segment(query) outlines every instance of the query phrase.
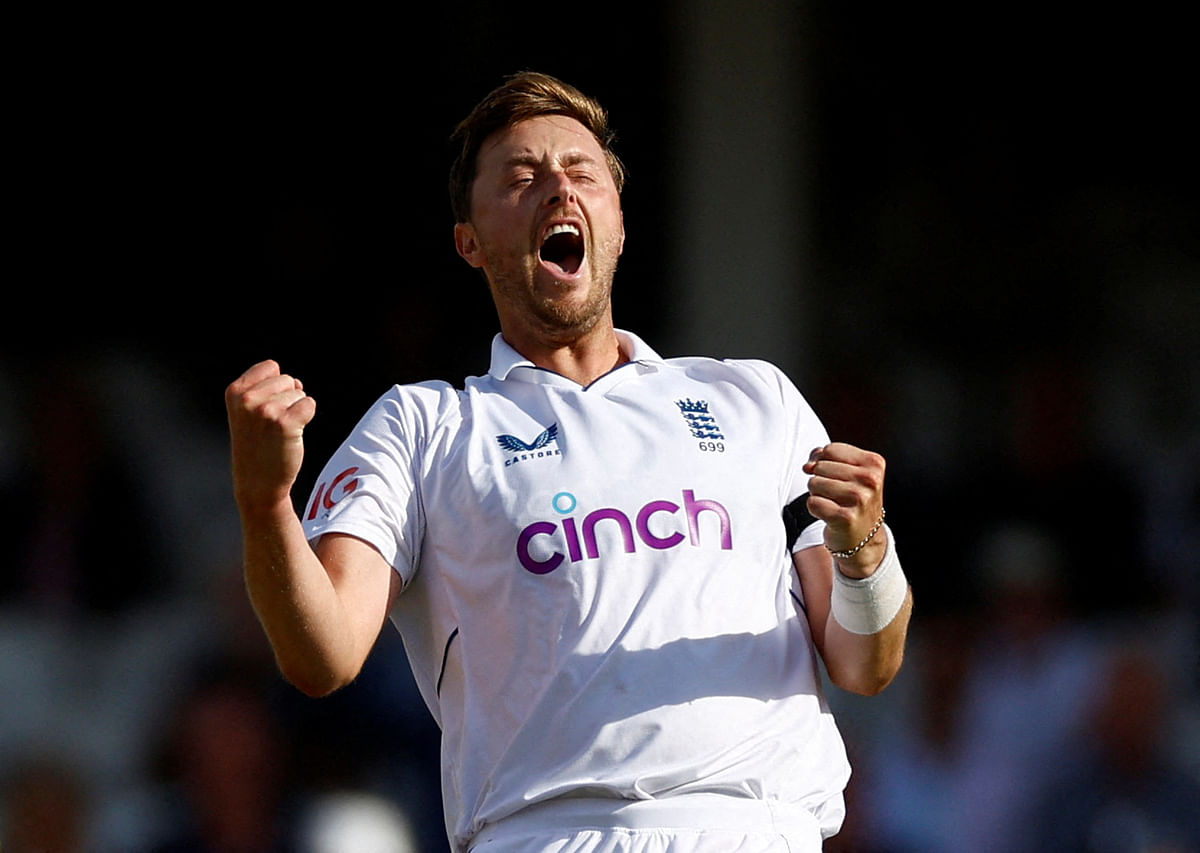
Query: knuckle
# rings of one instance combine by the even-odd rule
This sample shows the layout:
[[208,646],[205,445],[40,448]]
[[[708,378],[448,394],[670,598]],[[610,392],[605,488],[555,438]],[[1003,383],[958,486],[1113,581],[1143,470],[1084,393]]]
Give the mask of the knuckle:
[[273,427],[279,427],[286,413],[286,406],[280,401],[276,399],[272,399],[261,406],[258,411],[261,418]]

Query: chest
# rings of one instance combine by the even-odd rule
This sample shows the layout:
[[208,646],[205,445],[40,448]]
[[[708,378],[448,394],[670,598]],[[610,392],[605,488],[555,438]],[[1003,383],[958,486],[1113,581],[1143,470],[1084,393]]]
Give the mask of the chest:
[[565,563],[582,563],[605,554],[650,557],[678,548],[733,549],[741,538],[753,536],[756,525],[777,523],[788,447],[783,419],[770,403],[730,384],[691,382],[678,379],[629,383],[601,392],[531,386],[501,397],[480,395],[472,400],[461,430],[444,449],[442,473],[426,502],[450,510],[427,520],[429,539],[457,553],[468,547],[478,553],[456,555],[477,565],[513,557],[526,571],[549,573]]

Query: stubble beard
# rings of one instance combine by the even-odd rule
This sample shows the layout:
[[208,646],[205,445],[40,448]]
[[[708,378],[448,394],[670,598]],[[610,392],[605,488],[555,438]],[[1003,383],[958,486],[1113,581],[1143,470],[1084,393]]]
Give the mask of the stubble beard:
[[555,282],[556,293],[546,296],[539,294],[536,279],[539,269],[536,257],[521,264],[494,271],[491,285],[496,300],[521,305],[527,318],[547,341],[566,344],[591,331],[608,312],[620,248],[619,239],[611,238],[603,244],[594,246],[586,261],[590,271],[587,296],[583,301],[562,297],[570,290],[583,285],[577,282]]

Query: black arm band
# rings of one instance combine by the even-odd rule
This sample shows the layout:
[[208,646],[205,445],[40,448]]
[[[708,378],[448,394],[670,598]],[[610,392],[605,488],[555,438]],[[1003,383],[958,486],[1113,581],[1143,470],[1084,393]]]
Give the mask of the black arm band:
[[784,507],[782,513],[786,534],[786,544],[789,551],[791,551],[803,530],[818,520],[808,511],[807,502],[809,495],[805,493]]

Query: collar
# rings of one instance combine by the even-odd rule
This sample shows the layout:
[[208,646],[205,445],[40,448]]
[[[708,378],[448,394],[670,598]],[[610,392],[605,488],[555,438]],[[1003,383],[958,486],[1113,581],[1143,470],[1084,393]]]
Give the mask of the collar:
[[[492,340],[489,374],[496,379],[501,380],[507,379],[516,368],[525,368],[552,376],[559,376],[551,371],[539,367],[516,351],[498,332]],[[614,328],[620,350],[630,363],[649,364],[663,363],[663,359],[648,345],[633,333]],[[521,374],[527,374],[524,369]]]

